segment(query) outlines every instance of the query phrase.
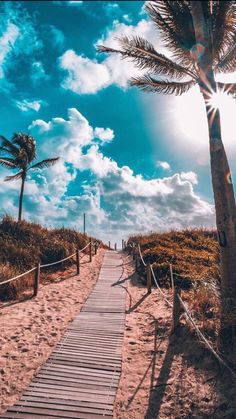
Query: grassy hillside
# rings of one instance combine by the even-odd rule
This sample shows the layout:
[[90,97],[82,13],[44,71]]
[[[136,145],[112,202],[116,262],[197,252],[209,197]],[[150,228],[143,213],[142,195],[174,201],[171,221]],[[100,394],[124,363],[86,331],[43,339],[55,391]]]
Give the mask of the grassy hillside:
[[[26,271],[37,265],[38,261],[42,264],[50,263],[64,258],[75,252],[78,245],[81,249],[88,241],[88,237],[81,234],[73,230],[63,228],[57,229],[46,229],[40,225],[23,221],[20,224],[9,217],[4,217],[0,222],[0,282]],[[17,280],[14,286],[0,286],[0,298],[5,298],[10,295],[13,296],[17,294]],[[54,269],[58,269],[67,266],[72,262],[70,260],[56,266]],[[25,282],[27,287],[27,278],[25,281],[21,280],[21,285]]]
[[[160,234],[154,233],[129,237],[129,242],[140,243],[142,253],[146,262],[149,260],[153,267],[157,279],[162,287],[170,288],[170,263],[172,263],[174,275],[175,284],[178,284],[182,290],[182,295],[187,302],[199,324],[204,326],[204,331],[211,336],[216,336],[219,323],[219,312],[220,308],[218,288],[220,278],[219,259],[219,253],[216,232],[212,230],[200,229],[190,229],[179,231],[172,231]],[[139,268],[139,274],[145,283],[146,274],[142,264]]]
[[173,271],[179,275],[175,280],[184,288],[188,288],[196,281],[202,281],[211,278],[219,279],[219,255],[217,239],[215,231],[202,229],[191,229],[193,230],[174,231],[160,234],[154,233],[147,235],[132,236],[129,240],[140,244],[145,261],[149,260],[153,264],[153,268],[157,277],[162,285],[169,287],[170,270],[169,267],[170,262],[173,266]]

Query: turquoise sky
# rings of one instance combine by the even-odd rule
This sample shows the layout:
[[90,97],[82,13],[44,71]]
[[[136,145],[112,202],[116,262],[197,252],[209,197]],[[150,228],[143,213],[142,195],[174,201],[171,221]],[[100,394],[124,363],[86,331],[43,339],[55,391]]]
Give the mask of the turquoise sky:
[[[143,1],[34,1],[8,2],[1,1],[0,6],[1,11],[0,40],[0,88],[1,92],[0,113],[0,134],[10,138],[16,131],[30,132],[37,140],[38,158],[61,156],[60,162],[51,169],[36,172],[27,182],[24,204],[24,217],[28,220],[39,222],[49,226],[68,226],[78,229],[82,228],[83,212],[87,212],[87,232],[107,240],[116,241],[133,233],[191,226],[213,226],[215,222],[211,188],[206,124],[203,105],[197,89],[179,98],[146,94],[128,86],[128,79],[138,71],[131,62],[122,60],[117,56],[108,56],[96,53],[96,44],[117,45],[117,36],[125,34],[142,36],[152,41],[159,50],[163,48],[158,32],[145,14]],[[0,214],[17,215],[19,180],[8,184],[3,181],[7,172],[1,168],[0,175]],[[231,164],[235,168],[231,157],[235,151],[235,142],[228,129],[223,127]]]

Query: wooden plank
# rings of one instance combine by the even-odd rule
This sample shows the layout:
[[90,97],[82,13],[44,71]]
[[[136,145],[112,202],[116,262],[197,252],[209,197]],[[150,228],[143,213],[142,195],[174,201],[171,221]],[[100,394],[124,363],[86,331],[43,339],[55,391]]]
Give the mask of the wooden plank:
[[40,396],[36,396],[32,395],[27,396],[27,395],[22,397],[22,400],[29,401],[36,401],[40,402],[46,400],[50,403],[55,403],[59,404],[77,406],[81,408],[85,408],[88,407],[89,409],[93,409],[95,405],[97,410],[101,409],[104,413],[104,410],[112,410],[114,405],[110,404],[101,404],[97,402],[96,403],[96,404],[80,401],[74,400],[75,399],[70,400],[66,399],[59,395],[55,396],[49,396],[45,394],[41,393]]
[[19,413],[24,414],[29,414],[32,416],[27,416],[31,418],[34,417],[31,415],[38,415],[37,418],[38,419],[40,415],[41,417],[45,418],[45,415],[56,418],[65,418],[86,419],[101,419],[101,415],[97,414],[86,413],[82,413],[82,412],[78,414],[78,412],[65,411],[47,408],[39,408],[14,406],[9,409],[10,414],[15,412],[15,418],[23,417],[24,418],[26,416],[19,416]]

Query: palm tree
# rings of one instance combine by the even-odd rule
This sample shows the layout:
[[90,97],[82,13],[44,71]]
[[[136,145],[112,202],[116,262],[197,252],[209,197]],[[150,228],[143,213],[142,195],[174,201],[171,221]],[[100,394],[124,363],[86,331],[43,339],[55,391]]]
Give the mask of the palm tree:
[[124,36],[119,38],[120,48],[116,49],[105,46],[99,46],[98,51],[109,53],[119,53],[121,57],[131,59],[140,69],[148,71],[139,77],[131,78],[130,85],[138,87],[144,91],[149,92],[181,95],[197,84],[204,99],[208,123],[212,180],[215,204],[216,220],[220,248],[221,262],[222,314],[221,337],[229,337],[236,327],[236,318],[230,320],[226,314],[227,308],[235,310],[236,292],[236,212],[234,192],[229,166],[221,137],[220,115],[218,109],[213,109],[211,105],[211,97],[222,89],[234,95],[236,90],[235,85],[229,84],[217,83],[214,76],[218,73],[236,71],[236,1],[191,1],[187,0],[177,1],[169,1],[155,0],[146,3],[146,10],[162,37],[164,44],[172,53],[172,60],[157,51],[147,40],[137,36]]
[[21,187],[19,201],[19,206],[18,221],[21,221],[22,217],[22,209],[24,189],[25,182],[28,172],[35,169],[40,169],[54,165],[58,161],[59,157],[48,159],[46,159],[32,165],[31,164],[36,158],[36,142],[34,138],[27,134],[19,133],[14,134],[11,141],[2,136],[0,136],[2,143],[0,147],[0,165],[8,169],[18,170],[18,171],[15,175],[8,176],[3,180],[7,181],[11,181],[21,179]]

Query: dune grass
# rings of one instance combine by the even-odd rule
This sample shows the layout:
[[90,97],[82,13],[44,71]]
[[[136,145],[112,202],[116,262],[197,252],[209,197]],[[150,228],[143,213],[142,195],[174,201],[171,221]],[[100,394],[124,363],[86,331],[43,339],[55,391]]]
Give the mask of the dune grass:
[[[199,324],[207,335],[215,340],[219,329],[220,306],[219,286],[220,278],[219,251],[216,232],[214,230],[200,229],[185,229],[187,230],[173,231],[165,233],[153,233],[133,236],[129,238],[129,242],[139,243],[145,262],[149,261],[153,265],[153,269],[160,286],[169,289],[171,285],[170,276],[170,262],[172,265],[174,274],[174,280],[176,285],[180,286],[183,298],[184,298]],[[141,264],[138,271],[145,284],[146,278],[145,269]]]
[[[32,268],[39,262],[42,264],[52,263],[68,256],[75,252],[77,247],[82,248],[88,243],[89,238],[76,231],[65,228],[55,229],[48,229],[38,224],[26,222],[26,221],[17,222],[7,216],[0,221],[0,283],[7,279],[11,278]],[[4,285],[0,286],[0,299],[15,298],[20,291],[32,284],[33,278],[33,274],[9,285]],[[71,264],[71,259],[50,269],[60,269]]]

